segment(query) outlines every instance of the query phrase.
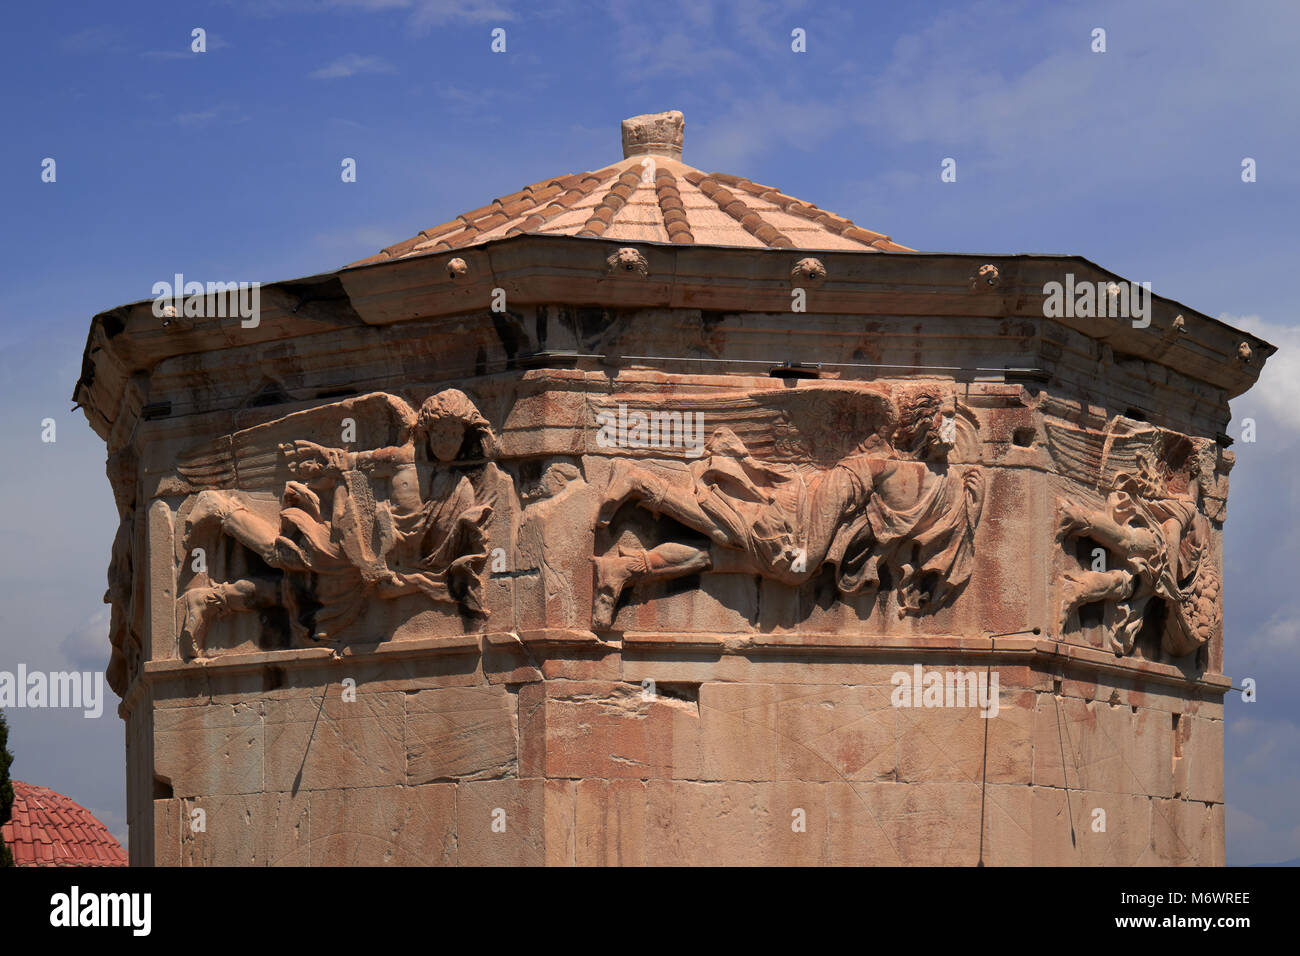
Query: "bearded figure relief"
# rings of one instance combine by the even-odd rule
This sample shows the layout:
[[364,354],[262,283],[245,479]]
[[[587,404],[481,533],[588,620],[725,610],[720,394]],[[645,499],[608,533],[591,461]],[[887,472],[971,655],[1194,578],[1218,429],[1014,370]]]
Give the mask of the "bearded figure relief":
[[699,456],[684,468],[622,457],[614,462],[597,511],[596,528],[609,528],[625,504],[668,519],[709,539],[707,544],[670,540],[644,547],[617,546],[595,559],[594,629],[611,628],[621,594],[637,584],[704,572],[750,574],[798,587],[831,565],[840,594],[875,593],[886,578],[896,592],[899,616],[920,614],[947,603],[970,579],[976,527],[983,507],[986,480],[978,467],[955,464],[977,460],[978,442],[972,416],[939,390],[908,393],[897,400],[883,390],[822,384],[786,391],[754,392],[725,398],[658,400],[672,417],[720,422],[693,451]]
[[1074,428],[1049,427],[1049,435],[1066,459],[1097,461],[1105,502],[1098,508],[1072,498],[1057,498],[1057,541],[1082,540],[1098,545],[1099,568],[1067,572],[1062,577],[1059,627],[1063,633],[1072,615],[1087,604],[1102,604],[1110,648],[1119,656],[1131,653],[1154,602],[1165,602],[1160,646],[1173,657],[1183,657],[1208,644],[1221,630],[1221,576],[1214,554],[1211,524],[1203,509],[1202,483],[1213,476],[1189,439],[1159,429],[1137,428],[1117,418],[1105,435]]
[[[209,623],[228,614],[281,606],[287,611],[293,641],[332,644],[360,616],[366,599],[421,594],[431,601],[456,605],[466,614],[483,616],[483,577],[488,555],[485,528],[492,514],[495,492],[481,474],[497,455],[497,441],[487,421],[464,393],[450,388],[429,398],[416,414],[401,398],[379,392],[300,412],[236,433],[187,457],[178,470],[190,486],[236,484],[240,490],[205,489],[194,497],[184,523],[184,547],[190,551],[221,536],[251,550],[273,573],[193,587],[179,596],[182,656],[201,656]],[[354,451],[294,436],[335,434],[350,420],[361,443],[378,436],[377,447]],[[271,520],[252,508],[246,491],[281,487],[277,520]]]

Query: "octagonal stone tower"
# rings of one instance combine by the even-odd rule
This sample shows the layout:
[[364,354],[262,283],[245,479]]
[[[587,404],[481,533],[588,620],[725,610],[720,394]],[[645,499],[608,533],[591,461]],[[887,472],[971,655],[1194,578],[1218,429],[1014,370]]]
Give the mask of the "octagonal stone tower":
[[1252,385],[1273,346],[1071,256],[923,254],[770,187],[682,164],[682,115],[674,112],[626,120],[621,163],[536,183],[335,272],[261,287],[252,305],[227,288],[119,307],[94,318],[75,398],[103,440],[121,520],[109,572],[113,654],[109,673],[126,725],[131,862],[138,864],[1127,864],[1223,862],[1221,535],[1229,470],[1228,401]]

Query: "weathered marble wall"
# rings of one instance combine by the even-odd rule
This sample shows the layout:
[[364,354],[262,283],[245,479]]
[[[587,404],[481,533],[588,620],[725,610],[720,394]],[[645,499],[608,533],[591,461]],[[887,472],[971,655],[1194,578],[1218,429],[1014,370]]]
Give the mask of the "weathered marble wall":
[[[114,559],[114,672],[126,723],[133,864],[976,864],[1221,864],[1223,860],[1221,531],[1232,456],[1221,439],[1229,398],[1259,371],[1163,364],[1175,302],[1157,309],[1151,356],[1114,352],[1129,330],[1097,335],[1051,320],[1015,285],[976,290],[962,258],[889,257],[892,275],[852,276],[859,259],[827,256],[826,310],[793,315],[771,309],[760,277],[725,301],[638,306],[662,267],[652,249],[648,280],[592,277],[604,305],[562,282],[503,279],[523,245],[504,243],[490,279],[510,289],[511,312],[468,311],[473,286],[452,287],[436,315],[414,280],[443,282],[437,257],[312,280],[316,306],[273,290],[260,328],[214,340],[212,330],[155,331],[136,307],[91,334],[111,354],[79,393],[109,444],[123,525]],[[997,708],[896,706],[896,676],[923,670],[997,675]],[[621,410],[701,416],[698,446],[642,447],[602,430]],[[743,287],[733,254],[675,251],[680,272]],[[1239,333],[1196,317],[1195,347],[1231,356]],[[534,245],[556,274],[575,241]],[[1052,263],[1025,259],[1015,265],[1031,289]],[[471,283],[484,263],[468,253]]]

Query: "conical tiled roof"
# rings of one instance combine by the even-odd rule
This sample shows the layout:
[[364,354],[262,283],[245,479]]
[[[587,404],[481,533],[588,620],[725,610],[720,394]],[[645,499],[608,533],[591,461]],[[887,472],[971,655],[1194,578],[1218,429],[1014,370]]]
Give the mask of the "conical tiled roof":
[[912,250],[891,241],[888,236],[858,227],[851,221],[767,186],[724,173],[705,173],[680,161],[684,122],[681,113],[675,111],[634,117],[623,122],[624,160],[604,169],[540,181],[352,264],[356,266],[457,249],[523,233],[579,236],[628,241],[871,252]]
[[18,866],[50,866],[103,867],[128,865],[127,854],[105,825],[86,809],[67,797],[48,788],[15,780],[11,820],[3,826],[2,835]]

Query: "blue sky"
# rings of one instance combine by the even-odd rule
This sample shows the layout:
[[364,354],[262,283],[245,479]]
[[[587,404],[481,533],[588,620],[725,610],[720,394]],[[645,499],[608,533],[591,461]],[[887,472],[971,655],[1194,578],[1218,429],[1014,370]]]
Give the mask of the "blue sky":
[[[7,451],[0,468],[0,669],[100,667],[107,655],[104,572],[116,522],[99,440],[69,403],[90,318],[102,309],[148,297],[153,283],[172,275],[268,282],[330,270],[544,177],[600,167],[620,158],[618,121],[636,113],[680,108],[686,115],[686,162],[771,184],[925,251],[1078,253],[1161,294],[1250,329],[1282,348],[1253,392],[1233,403],[1233,435],[1246,415],[1258,421],[1258,442],[1238,445],[1225,543],[1228,674],[1260,680],[1260,702],[1249,706],[1229,695],[1227,736],[1228,862],[1258,863],[1300,858],[1300,704],[1289,694],[1300,685],[1297,507],[1300,502],[1300,336],[1294,312],[1300,173],[1299,5],[1287,2],[875,3],[529,3],[426,0],[232,0],[210,3],[50,3],[7,6],[3,24],[0,270],[0,436]],[[60,711],[10,711],[15,776],[72,794],[124,837],[123,728],[111,711],[99,721]],[[957,159],[958,182],[939,182],[944,157]],[[342,158],[357,159],[357,183],[340,182]],[[57,420],[57,442],[40,442],[40,420]],[[207,53],[190,52],[193,28],[207,30]],[[1258,182],[1241,182],[1242,158],[1256,159]],[[506,53],[491,53],[491,29],[506,29]],[[807,53],[790,51],[793,28],[807,30]],[[1105,54],[1089,51],[1094,27],[1107,30]],[[56,159],[57,182],[40,182],[44,157]]]

